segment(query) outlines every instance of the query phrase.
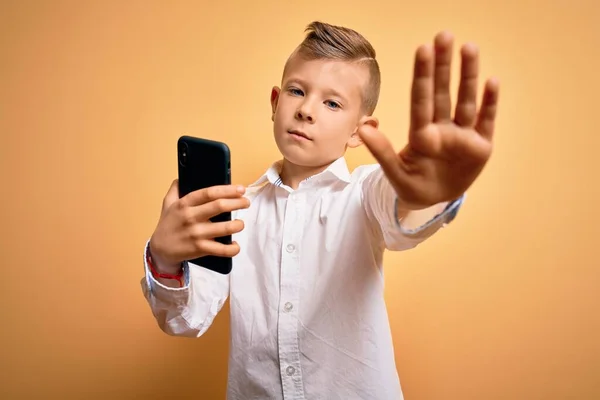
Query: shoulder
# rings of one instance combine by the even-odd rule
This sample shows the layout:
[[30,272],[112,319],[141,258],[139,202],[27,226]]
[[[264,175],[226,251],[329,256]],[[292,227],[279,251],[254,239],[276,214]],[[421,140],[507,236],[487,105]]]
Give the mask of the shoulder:
[[[266,183],[259,185],[252,185],[244,187],[246,190],[243,197],[247,198],[250,202],[250,208],[254,208],[257,202],[262,200],[260,198],[264,192],[269,190],[272,185]],[[232,219],[246,219],[249,209],[240,209],[232,211]],[[264,202],[264,195],[262,199]]]
[[244,197],[248,198],[251,201],[255,199],[270,186],[268,183],[264,183],[266,184],[258,185],[254,186],[254,185],[246,187],[246,191],[244,195]]
[[360,165],[355,168],[351,174],[351,184],[354,186],[363,184],[367,178],[371,178],[379,176],[380,173],[382,173],[381,166],[376,163],[372,164],[368,164]]

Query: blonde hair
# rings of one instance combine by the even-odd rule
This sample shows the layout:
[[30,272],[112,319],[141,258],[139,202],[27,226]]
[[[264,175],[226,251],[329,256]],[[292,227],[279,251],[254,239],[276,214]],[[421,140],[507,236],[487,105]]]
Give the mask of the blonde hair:
[[365,64],[368,68],[370,77],[363,94],[363,107],[366,113],[371,115],[374,111],[378,102],[381,82],[380,71],[375,50],[368,40],[359,33],[349,28],[333,25],[318,21],[314,21],[305,28],[306,36],[290,58],[297,54],[308,60],[323,59],[338,60]]

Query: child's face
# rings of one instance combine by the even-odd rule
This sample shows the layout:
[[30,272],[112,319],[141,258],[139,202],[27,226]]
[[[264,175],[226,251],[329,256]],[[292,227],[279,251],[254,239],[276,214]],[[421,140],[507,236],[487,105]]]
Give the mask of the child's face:
[[305,60],[296,55],[290,60],[284,76],[281,89],[276,87],[272,90],[271,101],[273,111],[274,135],[277,145],[286,160],[298,166],[311,167],[321,167],[334,161],[345,153],[346,148],[359,146],[361,142],[356,131],[363,122],[377,125],[376,119],[365,115],[362,105],[363,93],[369,78],[369,72],[367,68],[356,63],[330,60]]

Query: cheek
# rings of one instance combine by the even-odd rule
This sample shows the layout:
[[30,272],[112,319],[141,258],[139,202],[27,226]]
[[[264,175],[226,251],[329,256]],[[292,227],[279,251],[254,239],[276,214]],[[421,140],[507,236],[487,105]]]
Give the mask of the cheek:
[[276,120],[284,120],[289,118],[291,112],[293,117],[293,109],[292,111],[293,106],[289,100],[283,102],[281,98],[276,109],[275,116]]
[[287,115],[286,106],[284,103],[280,102],[277,107],[274,117],[276,123],[286,119],[286,113]]
[[351,136],[356,128],[357,124],[353,119],[346,115],[337,115],[342,113],[336,113],[330,117],[326,119],[326,125],[322,127],[328,134],[328,139],[336,142],[345,143]]

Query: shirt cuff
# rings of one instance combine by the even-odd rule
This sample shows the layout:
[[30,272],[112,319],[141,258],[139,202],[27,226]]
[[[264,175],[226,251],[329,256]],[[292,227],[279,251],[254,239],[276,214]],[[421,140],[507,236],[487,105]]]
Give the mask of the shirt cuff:
[[405,236],[417,236],[430,229],[437,229],[441,226],[444,226],[450,223],[456,216],[466,198],[466,193],[457,199],[449,203],[443,211],[424,224],[414,229],[408,229],[404,228],[398,215],[398,197],[396,197],[394,204],[394,214],[397,227]]

